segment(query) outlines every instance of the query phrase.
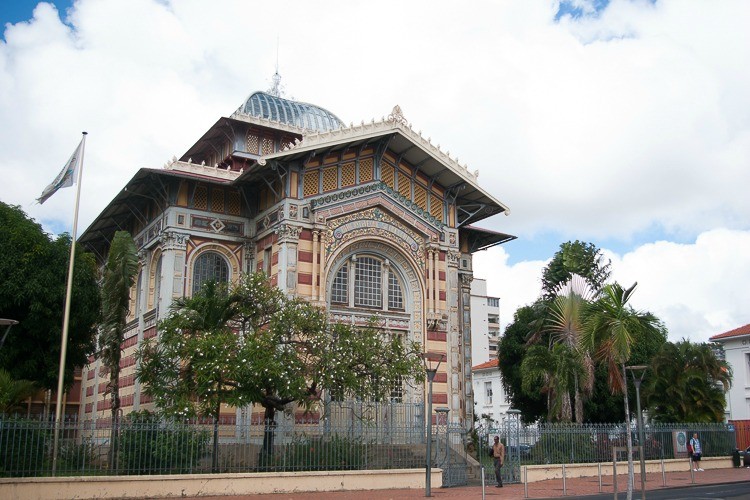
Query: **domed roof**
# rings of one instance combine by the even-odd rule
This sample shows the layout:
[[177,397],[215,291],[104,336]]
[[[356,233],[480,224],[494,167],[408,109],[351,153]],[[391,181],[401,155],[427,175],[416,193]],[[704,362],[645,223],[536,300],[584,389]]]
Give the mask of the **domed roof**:
[[289,100],[264,92],[254,92],[247,100],[238,111],[253,116],[271,120],[310,130],[327,131],[345,127],[342,121],[332,113],[325,109],[311,104]]

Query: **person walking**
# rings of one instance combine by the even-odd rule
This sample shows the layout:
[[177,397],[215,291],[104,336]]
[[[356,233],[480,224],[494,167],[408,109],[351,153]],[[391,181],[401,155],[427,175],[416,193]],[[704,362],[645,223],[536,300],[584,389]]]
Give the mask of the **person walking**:
[[693,471],[704,471],[704,469],[700,467],[701,456],[702,454],[701,444],[697,433],[694,433],[689,443],[692,451],[691,459],[693,463]]
[[494,436],[494,443],[492,447],[493,456],[494,460],[495,472],[497,483],[496,487],[503,487],[502,474],[501,469],[504,463],[505,455],[505,448],[504,444],[500,441],[499,436]]

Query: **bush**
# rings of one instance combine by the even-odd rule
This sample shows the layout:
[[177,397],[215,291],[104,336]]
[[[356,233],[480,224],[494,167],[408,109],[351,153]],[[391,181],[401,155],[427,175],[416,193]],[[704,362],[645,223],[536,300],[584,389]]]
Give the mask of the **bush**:
[[0,475],[18,477],[37,476],[47,470],[51,449],[51,434],[48,428],[49,424],[45,422],[16,418],[0,418]]
[[77,443],[70,439],[61,440],[58,452],[57,469],[59,473],[72,474],[85,474],[89,475],[97,471],[96,462],[98,457],[97,446],[88,438]]
[[333,436],[308,438],[303,436],[298,437],[293,443],[284,446],[282,452],[272,456],[261,457],[260,470],[311,471],[338,470],[357,470],[366,468],[368,461],[368,448],[361,438],[349,438],[332,435]]
[[208,431],[196,430],[184,424],[163,421],[150,411],[129,413],[123,421],[119,440],[119,469],[128,474],[159,474],[170,473],[174,474],[190,472],[207,453],[210,438]]

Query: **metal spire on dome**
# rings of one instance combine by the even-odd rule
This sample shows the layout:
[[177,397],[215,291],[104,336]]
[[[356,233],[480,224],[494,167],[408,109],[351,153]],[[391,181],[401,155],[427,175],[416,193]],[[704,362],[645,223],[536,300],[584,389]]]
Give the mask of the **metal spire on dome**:
[[268,92],[271,96],[272,95],[276,97],[281,97],[283,91],[280,84],[281,78],[279,71],[279,40],[277,35],[277,50],[276,67],[275,72],[272,78],[272,85]]

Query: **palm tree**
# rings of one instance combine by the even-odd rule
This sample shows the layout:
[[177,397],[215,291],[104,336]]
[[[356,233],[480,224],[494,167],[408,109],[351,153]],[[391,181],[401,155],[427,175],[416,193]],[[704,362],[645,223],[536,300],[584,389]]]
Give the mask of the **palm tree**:
[[114,236],[103,276],[101,293],[102,315],[102,321],[100,329],[101,358],[104,365],[109,369],[110,379],[108,387],[112,403],[111,407],[112,423],[110,454],[110,466],[116,469],[117,445],[117,431],[120,406],[119,385],[121,350],[126,321],[130,306],[130,293],[133,286],[138,269],[137,251],[131,235],[124,231],[117,231]]
[[693,344],[686,339],[676,343],[666,343],[653,359],[651,365],[651,374],[644,389],[644,396],[653,420],[659,422],[722,422],[726,403],[725,394],[731,384],[732,372],[727,362],[719,359],[708,344]]
[[[573,274],[570,279],[555,289],[553,298],[545,302],[545,315],[533,324],[534,332],[528,339],[527,344],[533,344],[546,337],[549,343],[548,348],[552,357],[548,360],[532,359],[526,364],[528,370],[535,366],[544,371],[554,371],[555,375],[550,375],[555,384],[544,386],[547,394],[548,418],[569,422],[573,420],[573,409],[571,405],[571,393],[573,396],[576,422],[583,423],[583,407],[584,397],[591,394],[594,381],[594,365],[589,351],[580,348],[580,336],[582,331],[585,311],[593,295],[593,290],[586,280],[577,274]],[[536,391],[535,383],[542,382],[540,371],[534,371],[525,377],[525,391]],[[538,358],[545,356],[540,350],[532,355]],[[564,354],[565,362],[557,357]],[[570,363],[574,361],[578,364],[574,367]],[[555,348],[564,345],[564,350]],[[571,378],[563,381],[564,375]],[[563,386],[567,388],[564,392]]]
[[11,376],[9,372],[4,369],[0,369],[0,415],[5,414],[7,415],[13,412],[23,408],[23,402],[36,393],[39,390],[35,383],[27,380],[14,380]]
[[521,365],[522,377],[522,386],[525,391],[532,392],[541,387],[541,392],[547,394],[548,420],[557,420],[569,423],[572,419],[571,393],[576,390],[576,381],[586,376],[584,365],[580,355],[580,351],[563,343],[555,343],[550,350],[545,346],[537,345],[530,347]]
[[557,289],[555,298],[549,308],[549,316],[547,320],[547,328],[550,333],[552,342],[564,344],[571,355],[568,359],[575,360],[578,364],[577,368],[570,366],[566,373],[572,377],[572,390],[574,395],[575,409],[575,420],[579,423],[583,423],[583,400],[585,395],[590,395],[593,388],[594,376],[594,365],[589,351],[580,348],[580,337],[583,330],[584,315],[593,294],[592,290],[585,279],[580,276],[573,274],[570,280]]
[[[630,357],[634,336],[639,333],[645,333],[652,331],[654,335],[658,334],[658,322],[652,314],[634,310],[628,303],[638,283],[635,283],[626,290],[616,283],[606,285],[602,290],[598,299],[588,308],[580,341],[583,348],[593,353],[595,358],[604,362],[607,367],[609,388],[615,394],[623,394],[625,410],[625,423],[629,422],[629,412],[627,392],[626,363]],[[634,479],[632,453],[632,438],[629,429],[627,433],[628,467],[629,480],[626,499],[632,500],[633,483]]]

